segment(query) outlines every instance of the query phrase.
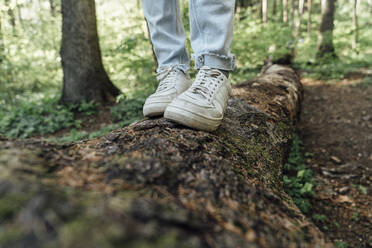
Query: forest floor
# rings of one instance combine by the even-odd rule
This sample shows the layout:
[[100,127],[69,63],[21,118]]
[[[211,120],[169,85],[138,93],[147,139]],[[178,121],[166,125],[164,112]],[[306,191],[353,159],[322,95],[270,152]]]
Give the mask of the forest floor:
[[372,83],[363,79],[371,79],[371,71],[363,70],[347,75],[345,80],[326,81],[303,78],[302,82],[304,86],[305,93],[299,130],[305,151],[311,155],[307,160],[307,165],[315,172],[317,184],[312,202],[312,211],[308,215],[316,224],[337,247],[372,247]]

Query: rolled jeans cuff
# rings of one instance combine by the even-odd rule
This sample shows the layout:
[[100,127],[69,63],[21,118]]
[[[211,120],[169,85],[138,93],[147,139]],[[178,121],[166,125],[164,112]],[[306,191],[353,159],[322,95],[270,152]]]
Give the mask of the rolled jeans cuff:
[[176,68],[183,71],[185,73],[189,70],[190,66],[187,64],[176,64],[174,65],[167,65],[159,66],[157,69],[157,73],[161,72],[162,71],[167,69],[172,66],[176,66],[174,67]]
[[200,69],[201,67],[206,66],[213,68],[218,69],[229,71],[233,71],[235,68],[236,60],[235,55],[232,54],[228,56],[227,55],[223,55],[212,53],[204,53],[196,55],[194,53],[192,56],[194,60],[196,69]]

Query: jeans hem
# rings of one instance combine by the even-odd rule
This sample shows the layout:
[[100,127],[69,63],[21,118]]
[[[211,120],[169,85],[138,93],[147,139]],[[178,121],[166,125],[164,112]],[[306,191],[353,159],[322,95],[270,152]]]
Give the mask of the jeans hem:
[[235,69],[236,63],[236,58],[234,54],[227,55],[223,55],[209,52],[205,52],[197,55],[193,54],[192,56],[194,60],[196,69],[200,69],[201,67],[206,66],[213,68],[229,71],[233,71]]
[[158,73],[169,68],[170,67],[174,66],[176,68],[183,71],[185,73],[189,70],[190,66],[186,64],[171,64],[167,65],[163,65],[158,67],[157,72]]

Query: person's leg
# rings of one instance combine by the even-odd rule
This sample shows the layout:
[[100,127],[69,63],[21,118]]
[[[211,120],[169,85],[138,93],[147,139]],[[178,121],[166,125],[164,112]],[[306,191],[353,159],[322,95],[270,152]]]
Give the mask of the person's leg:
[[160,71],[164,68],[175,65],[179,65],[179,68],[186,72],[189,67],[189,58],[185,46],[185,36],[184,27],[181,19],[180,12],[179,0],[142,0],[143,10],[149,27],[151,39],[153,44],[159,67],[158,66],[158,71]]
[[155,54],[158,60],[157,77],[159,84],[156,92],[147,98],[143,107],[143,113],[145,117],[161,116],[172,100],[189,88],[192,83],[187,73],[189,66],[189,58],[185,46],[185,36],[184,27],[181,20],[180,11],[179,0],[142,0],[144,13],[149,27],[151,39],[154,47]]
[[233,35],[233,26],[234,18],[235,0],[190,0],[190,4],[191,42],[194,53],[195,65],[197,69],[207,66],[213,68],[228,71],[232,71],[235,66],[235,57],[230,52]]
[[233,20],[235,0],[190,0],[191,41],[192,47],[194,51],[195,66],[199,71],[195,80],[191,87],[176,98],[168,106],[164,114],[165,117],[176,122],[199,130],[212,131],[216,130],[222,122],[231,90],[231,86],[228,79],[229,71],[233,71],[235,64],[235,57],[230,53],[230,49],[233,33]]

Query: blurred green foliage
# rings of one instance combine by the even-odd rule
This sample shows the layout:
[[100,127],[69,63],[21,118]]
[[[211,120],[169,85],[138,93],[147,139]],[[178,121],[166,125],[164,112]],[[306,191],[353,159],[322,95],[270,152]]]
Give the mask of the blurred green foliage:
[[36,134],[44,134],[53,133],[64,128],[80,128],[83,120],[76,119],[74,113],[84,113],[85,116],[89,116],[95,114],[97,106],[94,102],[87,103],[83,101],[79,106],[71,105],[62,105],[58,103],[58,97],[42,97],[44,98],[25,101],[20,101],[15,105],[6,105],[0,112],[0,135],[6,136],[12,138],[27,138]]
[[19,101],[17,105],[7,105],[0,112],[0,135],[6,136],[11,138],[15,138],[19,137],[26,138],[36,134],[42,134],[53,133],[63,128],[80,127],[82,121],[74,119],[74,115],[72,111],[72,106],[68,106],[58,105],[58,99],[45,97],[45,98],[29,101]]
[[[37,134],[52,133],[64,128],[76,128],[73,141],[79,137],[90,137],[103,133],[79,135],[79,120],[75,120],[73,111],[68,107],[58,105],[58,98],[61,91],[63,78],[59,53],[61,34],[61,25],[60,2],[55,0],[55,12],[52,12],[48,1],[9,0],[9,5],[0,5],[1,30],[0,45],[0,135],[11,137],[27,137]],[[298,43],[293,42],[294,28],[281,22],[280,10],[274,17],[270,12],[268,24],[262,24],[257,14],[257,5],[243,9],[236,15],[234,40],[232,50],[237,56],[237,69],[231,76],[231,82],[236,83],[249,79],[258,73],[267,57],[279,58],[295,49],[294,67],[303,71],[306,76],[329,79],[341,79],[356,68],[372,66],[372,34],[370,13],[366,1],[363,1],[359,15],[359,42],[356,49],[352,49],[352,38],[354,33],[352,21],[352,3],[346,0],[338,0],[337,5],[334,39],[338,59],[319,64],[315,59],[317,39],[317,29],[320,18],[320,7],[318,2],[314,3],[312,31],[309,35],[306,31],[307,15],[303,16]],[[141,105],[145,97],[156,89],[156,80],[154,76],[155,64],[147,32],[146,24],[142,13],[140,1],[97,0],[97,20],[104,65],[112,81],[121,89],[125,96],[110,112],[115,125],[101,130],[108,130],[141,118]],[[181,1],[181,12],[187,31],[189,28],[187,1]],[[15,16],[15,26],[12,25],[9,9],[13,11]],[[187,51],[192,54],[189,38],[186,43]],[[369,77],[361,85],[366,86],[370,85]],[[88,114],[96,113],[88,108]],[[195,69],[190,73],[195,76]]]

